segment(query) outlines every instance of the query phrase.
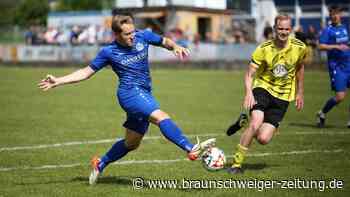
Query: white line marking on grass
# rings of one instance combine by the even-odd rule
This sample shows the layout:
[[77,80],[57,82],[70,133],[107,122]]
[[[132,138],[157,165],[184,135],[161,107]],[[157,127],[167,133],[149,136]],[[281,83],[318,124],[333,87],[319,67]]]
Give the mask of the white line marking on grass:
[[86,141],[77,141],[61,143],[49,144],[45,144],[30,146],[26,146],[8,147],[4,147],[0,148],[0,152],[5,151],[25,150],[27,150],[49,148],[65,146],[70,146],[88,144],[94,144],[109,143],[114,141],[117,139],[111,140],[113,139],[104,139],[104,140]]
[[[247,154],[248,157],[260,157],[269,156],[273,156],[294,155],[306,154],[317,153],[338,153],[343,152],[343,149],[336,149],[334,150],[304,150],[294,151],[286,152],[268,153],[261,153]],[[231,157],[229,156],[228,158],[231,158],[232,156]]]
[[57,165],[46,165],[34,167],[29,166],[17,167],[1,168],[0,167],[0,172],[2,171],[6,171],[23,170],[36,170],[49,169],[66,168],[70,168],[84,165],[80,163],[76,163],[74,164]]
[[[262,153],[248,154],[247,157],[260,157],[273,156],[294,155],[312,154],[315,153],[340,153],[344,151],[343,149],[335,149],[333,150],[304,150],[285,152],[279,152],[271,153],[273,152]],[[75,164],[53,165],[47,165],[32,167],[30,166],[16,167],[0,168],[0,172],[12,171],[19,170],[36,170],[51,169],[68,168],[84,166],[88,166],[87,165],[86,163],[73,163]],[[177,162],[190,161],[187,159],[175,159],[171,160],[129,160],[117,162],[116,162],[111,165],[123,165],[142,164],[158,164],[173,163]],[[227,158],[232,158],[232,156],[227,156]]]
[[[50,148],[54,148],[68,146],[84,145],[89,144],[100,144],[111,143],[116,141],[120,139],[116,138],[117,139],[108,139],[96,140],[78,141],[66,142],[62,143],[48,144],[43,144],[28,146],[3,147],[0,147],[0,152],[7,151],[29,150],[40,149]],[[350,132],[339,132],[317,131],[313,131],[309,132],[305,131],[307,132],[284,133],[279,133],[282,135],[346,135],[350,134]],[[186,135],[190,138],[193,138],[197,136],[200,137],[209,137],[226,136],[225,134],[213,133],[208,133],[206,134],[190,135]],[[144,140],[154,140],[162,138],[165,138],[162,136],[146,136],[145,135]]]
[[[7,147],[2,147],[0,148],[0,152],[5,151],[27,150],[40,149],[49,148],[53,148],[65,146],[85,145],[86,144],[101,144],[114,142],[120,139],[121,138],[118,138],[114,139],[105,139],[101,140],[81,141],[77,141],[61,143],[49,144],[45,144],[29,146],[25,146]],[[193,138],[197,136],[200,137],[214,137],[219,135],[221,134],[209,133],[208,134],[188,135],[186,137]],[[146,136],[145,135],[144,140],[154,140],[159,139],[164,137],[162,136]]]

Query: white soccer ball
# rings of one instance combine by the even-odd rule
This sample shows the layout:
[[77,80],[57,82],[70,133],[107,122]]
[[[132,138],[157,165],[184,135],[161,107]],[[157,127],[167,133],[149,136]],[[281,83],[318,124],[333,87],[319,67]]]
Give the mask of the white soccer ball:
[[224,152],[220,149],[216,147],[211,147],[204,151],[201,158],[202,162],[202,163],[205,168],[210,171],[214,171],[218,170],[223,169],[226,162],[226,158]]

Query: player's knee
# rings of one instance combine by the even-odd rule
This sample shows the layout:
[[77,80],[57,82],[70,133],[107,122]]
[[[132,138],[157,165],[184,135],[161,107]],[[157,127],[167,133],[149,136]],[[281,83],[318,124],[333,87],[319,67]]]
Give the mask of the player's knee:
[[262,135],[258,135],[257,137],[257,141],[262,145],[265,145],[269,143],[271,138],[267,136]]
[[159,122],[161,122],[161,121],[166,119],[170,119],[170,117],[167,113],[163,112],[162,113],[162,114],[160,118],[159,117]]
[[160,110],[158,110],[156,111],[151,114],[150,121],[153,123],[158,125],[160,122],[166,119],[170,119],[170,116],[166,113]]
[[337,94],[335,98],[337,103],[338,103],[342,102],[345,98],[345,94]]
[[126,148],[131,151],[137,149],[139,147],[140,143],[140,141],[128,142],[126,140],[125,144]]

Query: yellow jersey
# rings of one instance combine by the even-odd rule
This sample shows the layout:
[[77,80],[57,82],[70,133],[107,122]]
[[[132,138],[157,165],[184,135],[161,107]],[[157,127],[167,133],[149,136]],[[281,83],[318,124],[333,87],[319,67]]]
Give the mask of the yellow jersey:
[[296,74],[297,66],[303,63],[306,53],[306,45],[301,41],[293,37],[289,37],[286,47],[282,49],[277,48],[272,40],[266,41],[259,45],[253,53],[251,60],[251,64],[257,68],[257,72],[253,84],[253,88],[259,87],[263,88],[268,91],[271,95],[282,100],[291,101],[295,99],[296,89]]

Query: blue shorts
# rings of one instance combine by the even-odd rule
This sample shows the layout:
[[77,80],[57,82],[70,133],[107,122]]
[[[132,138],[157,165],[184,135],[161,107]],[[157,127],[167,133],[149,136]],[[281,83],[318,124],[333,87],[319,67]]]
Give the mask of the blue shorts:
[[331,81],[331,88],[336,92],[343,92],[347,90],[350,86],[350,71],[345,70],[343,66],[344,65],[340,65],[334,62],[330,62],[329,65],[329,73]]
[[127,119],[123,125],[126,128],[137,132],[144,135],[148,129],[149,125],[149,118],[152,112],[159,109],[159,105],[155,98],[152,95],[151,91],[149,91],[140,87],[135,87],[128,89],[119,89],[117,95],[119,103],[123,109],[127,114]]

